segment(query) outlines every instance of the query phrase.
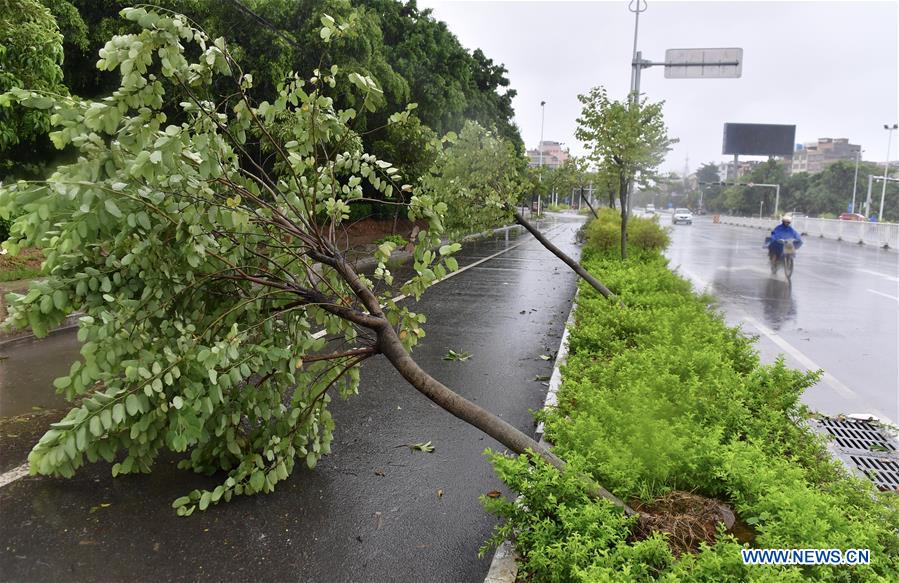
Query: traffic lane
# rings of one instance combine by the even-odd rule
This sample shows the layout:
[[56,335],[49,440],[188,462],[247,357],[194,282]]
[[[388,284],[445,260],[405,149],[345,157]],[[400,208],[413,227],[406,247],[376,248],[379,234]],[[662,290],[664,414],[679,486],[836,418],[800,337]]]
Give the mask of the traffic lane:
[[[719,299],[731,323],[741,323],[749,334],[762,334],[759,350],[768,362],[784,351],[792,366],[807,368],[810,363],[824,368],[830,375],[803,396],[808,404],[827,413],[853,413],[870,412],[894,420],[899,418],[896,369],[897,305],[871,292],[889,293],[893,289],[896,252],[809,237],[798,254],[792,284],[787,286],[782,274],[771,277],[762,243],[765,231],[699,221],[692,226],[672,228],[672,244],[668,252],[672,267],[678,267],[701,288],[708,286]],[[746,318],[759,323],[764,330],[746,323]]]
[[[483,581],[490,559],[479,560],[476,553],[491,532],[496,520],[482,509],[478,495],[504,489],[482,454],[484,447],[500,448],[499,444],[440,409],[411,388],[383,359],[373,359],[363,366],[360,395],[332,405],[336,426],[333,450],[313,471],[299,469],[271,495],[240,498],[185,519],[175,517],[170,501],[193,488],[214,486],[218,480],[176,470],[171,457],[162,460],[151,475],[111,479],[107,463],[84,467],[72,481],[27,477],[0,490],[4,519],[0,535],[5,580],[53,580],[62,576],[85,581],[128,579],[218,580],[233,579],[320,581]],[[505,265],[527,265],[515,271],[495,269],[492,261],[431,288],[414,309],[428,315],[427,335],[414,354],[419,363],[436,377],[530,435],[535,429],[529,410],[540,408],[546,389],[535,377],[549,374],[552,364],[538,357],[558,342],[576,285],[574,276],[533,240],[513,250]],[[573,253],[576,224],[564,227],[553,240]],[[472,352],[472,359],[457,363],[441,359],[450,348]],[[431,440],[435,453],[413,452],[407,445]]]

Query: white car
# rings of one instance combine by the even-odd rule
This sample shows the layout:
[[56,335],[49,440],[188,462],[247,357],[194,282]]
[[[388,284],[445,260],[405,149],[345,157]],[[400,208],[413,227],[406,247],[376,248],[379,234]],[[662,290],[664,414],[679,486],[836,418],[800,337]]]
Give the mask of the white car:
[[692,224],[693,218],[693,214],[689,209],[683,208],[676,208],[672,216],[672,224],[684,223],[687,224]]

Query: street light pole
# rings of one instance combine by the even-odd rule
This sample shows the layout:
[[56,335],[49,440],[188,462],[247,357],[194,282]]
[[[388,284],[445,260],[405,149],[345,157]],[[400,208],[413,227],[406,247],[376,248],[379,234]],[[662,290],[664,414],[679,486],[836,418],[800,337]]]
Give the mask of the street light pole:
[[882,217],[888,174],[891,141],[892,131],[899,128],[899,124],[895,123],[891,126],[884,124],[884,129],[888,130],[888,144],[885,165],[883,181],[882,194],[878,216],[878,221],[883,223],[883,217]]
[[859,166],[860,157],[863,151],[860,146],[857,155],[855,169],[853,189],[852,202],[850,212],[857,213],[858,211],[856,207],[856,198],[857,182]]
[[[538,175],[542,186],[542,176],[543,154],[544,121],[545,119],[545,101],[541,101],[540,105],[541,107],[541,124],[540,141],[538,145],[539,157]],[[540,216],[541,206],[542,194],[538,191],[537,211],[537,215]]]
[[637,84],[635,89],[635,83],[637,71],[633,64],[637,59],[637,46],[638,36],[639,14],[643,12],[647,9],[647,4],[645,0],[631,0],[627,9],[635,14],[635,20],[634,39],[632,55],[631,82],[630,84],[631,92],[639,92],[639,82],[636,81]]

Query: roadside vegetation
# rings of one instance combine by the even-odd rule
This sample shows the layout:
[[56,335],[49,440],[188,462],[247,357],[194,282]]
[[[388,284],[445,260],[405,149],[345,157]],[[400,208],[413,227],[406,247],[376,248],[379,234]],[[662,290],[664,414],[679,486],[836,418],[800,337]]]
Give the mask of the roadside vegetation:
[[[724,180],[716,163],[704,163],[696,170],[695,181],[670,173],[635,196],[635,205],[655,204],[657,208],[667,207],[669,203],[678,207],[699,208],[701,198],[703,208],[708,212],[729,213],[746,216],[758,215],[761,203],[766,214],[774,213],[775,193],[772,188],[760,187],[752,184],[780,184],[780,210],[807,214],[812,217],[833,219],[845,212],[854,192],[856,193],[856,212],[860,212],[865,201],[869,176],[882,177],[884,168],[872,162],[860,161],[857,174],[855,161],[838,161],[815,173],[801,172],[791,173],[783,161],[770,160],[756,166],[737,180],[737,185],[715,184]],[[899,218],[899,208],[886,204],[883,221],[896,222]],[[875,214],[878,210],[882,182],[873,182],[872,209]],[[899,193],[899,183],[887,182],[885,194],[887,200],[895,200]],[[891,175],[896,171],[891,166]]]
[[[570,463],[565,473],[522,457],[491,456],[499,476],[521,497],[518,501],[484,498],[486,507],[506,520],[491,542],[512,539],[523,558],[521,566],[528,581],[668,580],[673,581],[823,580],[844,581],[894,580],[899,571],[899,502],[894,493],[878,493],[870,482],[850,477],[826,452],[821,439],[802,423],[812,414],[800,401],[801,392],[813,384],[818,375],[789,369],[781,361],[763,366],[751,340],[708,308],[711,299],[694,293],[689,283],[670,271],[662,253],[668,237],[654,220],[632,219],[628,261],[618,259],[617,215],[606,208],[587,228],[582,264],[600,274],[622,302],[612,305],[589,293],[580,295],[557,407],[539,414],[555,452]],[[871,549],[870,566],[743,566],[740,549],[746,546],[761,548]],[[580,475],[587,474],[639,511],[639,516],[628,516],[607,502],[587,497]],[[730,510],[736,517],[728,531],[717,523],[730,521]]]

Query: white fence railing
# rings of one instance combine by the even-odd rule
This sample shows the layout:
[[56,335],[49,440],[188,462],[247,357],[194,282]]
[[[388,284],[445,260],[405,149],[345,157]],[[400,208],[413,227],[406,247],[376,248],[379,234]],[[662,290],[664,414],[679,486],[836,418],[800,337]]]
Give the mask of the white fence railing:
[[[804,217],[794,217],[793,226],[804,235],[891,248],[895,249],[899,248],[899,223],[876,223],[860,221],[849,221],[833,219],[824,219]],[[720,215],[720,223],[771,230],[777,225],[776,219],[767,218],[739,217]]]

